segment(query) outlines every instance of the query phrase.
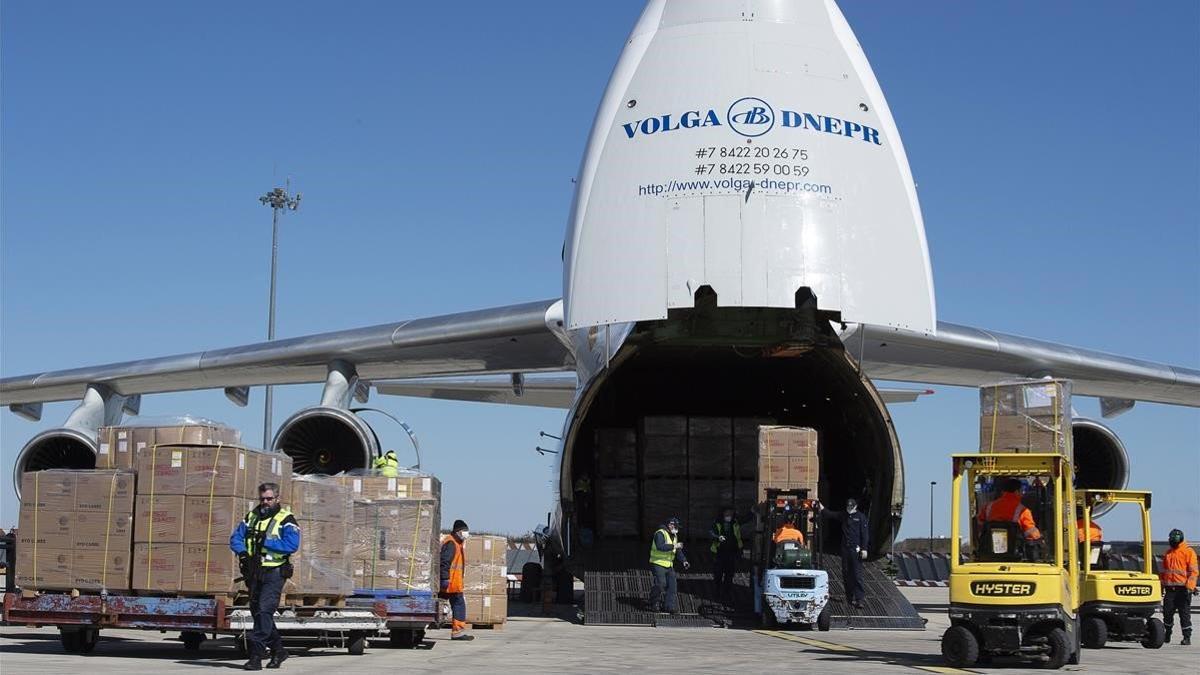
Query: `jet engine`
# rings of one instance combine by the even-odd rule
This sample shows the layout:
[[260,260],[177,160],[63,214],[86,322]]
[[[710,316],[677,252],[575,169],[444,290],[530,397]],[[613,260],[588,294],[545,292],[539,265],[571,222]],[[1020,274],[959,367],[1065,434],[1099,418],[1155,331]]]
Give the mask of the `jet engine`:
[[301,474],[334,474],[347,470],[369,467],[373,458],[379,454],[379,442],[370,425],[355,413],[347,409],[330,406],[315,406],[298,411],[283,423],[275,437],[272,449],[289,455],[293,461],[293,472]]
[[[1076,469],[1076,488],[1102,489],[1106,488],[1123,489],[1127,486],[1129,475],[1129,459],[1125,446],[1113,430],[1100,422],[1085,418],[1076,417],[1073,421],[1072,436]],[[1112,508],[1111,502],[1102,505],[1093,513],[1098,516]]]
[[13,480],[19,497],[22,473],[53,469],[95,469],[98,444],[94,434],[90,435],[84,431],[63,427],[44,431],[36,435],[25,444],[18,454],[14,466]]

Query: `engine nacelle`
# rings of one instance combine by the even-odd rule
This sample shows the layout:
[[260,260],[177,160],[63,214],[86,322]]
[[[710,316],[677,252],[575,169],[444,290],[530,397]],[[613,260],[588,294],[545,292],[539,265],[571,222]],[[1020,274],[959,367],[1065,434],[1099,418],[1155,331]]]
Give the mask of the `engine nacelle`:
[[[1072,436],[1076,469],[1076,487],[1095,489],[1123,489],[1127,486],[1129,477],[1129,459],[1125,446],[1114,431],[1098,421],[1078,417],[1073,420]],[[1112,503],[1101,504],[1092,514],[1098,516],[1112,509]]]
[[44,431],[36,435],[25,444],[18,454],[14,465],[13,482],[19,501],[23,473],[52,469],[95,469],[98,449],[98,441],[95,435],[90,435],[84,431],[70,428],[57,428]]
[[346,470],[368,468],[379,453],[379,440],[369,424],[351,410],[330,406],[316,406],[298,411],[281,425],[272,445],[273,451],[285,453],[293,459],[293,472],[301,474],[335,474]]

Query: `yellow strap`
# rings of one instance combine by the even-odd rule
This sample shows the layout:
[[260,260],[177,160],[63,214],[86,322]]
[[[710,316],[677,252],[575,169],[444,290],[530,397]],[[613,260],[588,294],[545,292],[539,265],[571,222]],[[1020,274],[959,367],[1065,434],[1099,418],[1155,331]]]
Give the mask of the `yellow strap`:
[[999,386],[997,385],[993,387],[993,396],[994,400],[992,420],[991,437],[989,445],[989,452],[995,452],[995,442],[998,419]]
[[114,473],[110,482],[110,491],[106,521],[107,525],[104,549],[104,553],[102,561],[102,589],[107,589],[106,579],[108,560],[109,543],[112,526],[112,508],[115,497],[115,489],[117,473]]
[[[413,535],[413,540],[410,553],[410,563],[408,576],[407,578],[409,587],[411,588],[415,566],[415,557],[421,518],[421,508],[418,499],[417,508],[417,517]],[[465,548],[463,549],[462,561],[465,575]],[[439,580],[439,589],[440,587],[440,578]]]
[[154,590],[150,586],[153,552],[153,515],[155,508],[155,479],[157,471],[156,460],[158,443],[156,441],[152,448],[151,473],[149,499],[149,508],[147,524],[148,533],[147,540],[147,562],[146,579],[145,584],[147,589]]
[[204,585],[203,589],[206,593],[208,589],[211,544],[212,515],[214,500],[215,484],[215,480],[219,464],[219,459],[221,451],[223,447],[223,443],[219,443],[217,447],[216,454],[214,460],[214,468],[210,482],[208,514],[208,524],[205,542],[206,554],[204,580]]
[[39,534],[38,518],[39,514],[40,486],[40,471],[35,473],[34,511],[34,528],[33,537],[34,545],[33,568],[33,580],[35,585],[37,585],[37,568],[38,554],[37,554]]

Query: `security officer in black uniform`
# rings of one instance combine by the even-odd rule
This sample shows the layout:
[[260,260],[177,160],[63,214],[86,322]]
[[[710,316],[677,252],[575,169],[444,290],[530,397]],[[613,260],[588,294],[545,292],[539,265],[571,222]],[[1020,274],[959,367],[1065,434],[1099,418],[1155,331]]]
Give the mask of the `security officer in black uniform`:
[[862,576],[862,562],[867,559],[869,545],[868,520],[865,514],[858,511],[856,499],[851,498],[846,501],[846,510],[842,512],[826,510],[818,500],[817,505],[823,517],[841,521],[842,529],[841,559],[842,563],[843,581],[847,603],[859,609],[864,608],[865,592]]
[[248,637],[250,658],[244,666],[244,670],[261,670],[263,657],[270,646],[271,658],[266,668],[277,668],[289,657],[273,621],[285,582],[293,574],[289,555],[298,551],[300,544],[300,529],[289,509],[279,504],[279,484],[264,483],[259,486],[259,505],[248,512],[230,537],[230,549],[238,555],[240,568],[250,594],[250,608],[253,619],[253,630]]

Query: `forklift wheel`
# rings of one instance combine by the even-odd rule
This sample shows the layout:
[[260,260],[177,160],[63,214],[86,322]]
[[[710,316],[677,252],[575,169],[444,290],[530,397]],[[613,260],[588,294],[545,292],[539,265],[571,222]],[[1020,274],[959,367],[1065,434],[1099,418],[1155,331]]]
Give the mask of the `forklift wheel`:
[[974,634],[967,627],[955,625],[947,629],[942,638],[941,645],[942,654],[947,664],[952,667],[959,668],[973,666],[979,658],[979,644]]
[[350,631],[347,637],[347,650],[350,655],[358,656],[364,654],[367,641],[367,635],[365,631]]
[[831,618],[831,612],[828,604],[822,610],[817,619],[816,626],[819,631],[825,632],[830,630]]
[[1100,649],[1104,647],[1107,641],[1108,630],[1107,625],[1102,618],[1093,616],[1083,619],[1082,632],[1082,643],[1084,647],[1091,649]]
[[1165,642],[1166,631],[1165,626],[1161,620],[1157,618],[1151,618],[1147,621],[1146,632],[1141,643],[1143,647],[1150,649],[1159,649]]
[[1070,641],[1065,631],[1061,628],[1054,628],[1047,635],[1047,643],[1049,647],[1048,660],[1041,665],[1048,669],[1059,669],[1066,665],[1069,659],[1072,655]]

